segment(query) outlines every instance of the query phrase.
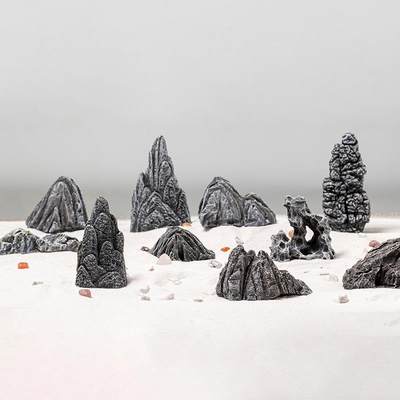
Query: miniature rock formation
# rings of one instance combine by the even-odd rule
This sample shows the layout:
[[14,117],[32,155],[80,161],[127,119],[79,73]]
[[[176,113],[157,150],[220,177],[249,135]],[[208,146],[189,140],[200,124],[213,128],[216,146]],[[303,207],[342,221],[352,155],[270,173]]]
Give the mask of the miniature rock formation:
[[190,223],[191,221],[185,194],[179,186],[175,175],[172,161],[168,154],[165,138],[162,136],[157,138],[152,147],[149,157],[149,164],[146,172],[140,174],[132,199],[131,224],[131,232],[140,232],[168,226],[178,226],[184,223]]
[[202,225],[205,229],[209,229],[223,225],[246,226],[262,226],[276,223],[276,217],[274,213],[261,198],[254,194],[248,194],[244,197],[239,194],[229,181],[221,177],[215,177],[207,187],[205,191],[199,207],[199,218]]
[[[274,261],[287,261],[295,259],[301,259],[308,260],[317,258],[328,259],[334,259],[335,253],[331,246],[330,229],[327,219],[311,213],[304,197],[300,196],[296,197],[286,196],[284,205],[287,209],[288,218],[290,224],[293,229],[293,235],[291,239],[282,230],[271,237],[271,256]],[[307,240],[307,227],[313,232],[311,239]]]
[[70,237],[63,234],[47,235],[41,238],[26,230],[19,228],[7,234],[0,239],[0,255],[13,254],[24,254],[36,252],[54,252],[69,251],[76,252],[80,242],[75,238]]
[[167,254],[172,260],[179,261],[191,261],[206,260],[215,258],[215,253],[204,246],[196,236],[189,231],[180,227],[171,227],[160,237],[155,245],[150,251],[150,253],[159,258],[162,254]]
[[119,231],[116,219],[110,212],[108,202],[100,196],[96,201],[91,217],[86,225],[83,238],[78,250],[78,263],[76,281],[76,285],[80,287],[93,288],[120,288],[127,285],[127,279],[124,259],[123,255],[124,239],[122,232]]
[[279,270],[266,252],[261,251],[257,254],[253,251],[246,252],[240,244],[232,252],[225,267],[221,271],[216,290],[217,295],[225,298],[229,300],[271,300],[282,296],[303,295],[308,295],[313,291],[302,281],[294,278],[290,273],[284,270]]
[[331,229],[344,232],[362,232],[370,217],[370,203],[366,193],[363,188],[364,176],[366,173],[366,168],[362,160],[358,147],[358,142],[354,134],[350,133],[346,133],[342,138],[342,143],[335,145],[332,151],[332,156],[329,165],[330,169],[330,173],[329,177],[324,179],[323,184],[323,210],[328,219]]
[[400,238],[396,239],[391,239],[383,243],[378,247],[371,250],[367,253],[364,259],[360,260],[351,268],[346,271],[343,277],[343,285],[345,289],[352,289],[373,288],[381,286],[400,288]]
[[37,205],[26,221],[26,226],[48,233],[55,233],[79,230],[84,229],[87,219],[87,215],[85,205],[79,188],[74,181],[75,180],[65,177],[60,177],[50,188],[42,200]]

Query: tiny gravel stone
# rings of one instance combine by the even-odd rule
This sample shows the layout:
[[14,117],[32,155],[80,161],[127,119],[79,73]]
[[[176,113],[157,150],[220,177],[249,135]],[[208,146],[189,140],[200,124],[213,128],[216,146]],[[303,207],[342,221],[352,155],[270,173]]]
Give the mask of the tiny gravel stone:
[[381,242],[380,242],[376,240],[372,240],[369,242],[369,246],[373,248],[377,248],[381,246]]
[[150,289],[150,286],[147,285],[145,288],[141,288],[140,291],[141,293],[145,294],[149,293]]
[[149,271],[154,271],[155,269],[152,265],[149,269]]
[[83,296],[84,297],[92,298],[91,292],[90,289],[80,289],[79,291],[79,295]]
[[222,267],[223,265],[222,263],[216,260],[211,260],[209,263],[210,267],[213,268],[218,268],[218,269]]
[[165,298],[165,300],[174,300],[175,298],[175,297],[174,293],[172,293],[168,294]]
[[334,274],[329,274],[328,280],[332,282],[338,282],[339,280],[338,276]]
[[244,242],[240,237],[236,236],[235,239],[235,241],[237,245],[244,245]]
[[33,281],[32,286],[40,285],[44,283],[43,281]]
[[192,300],[195,302],[203,302],[203,299],[199,298],[196,298]]
[[145,246],[143,246],[142,248],[141,246],[141,251],[148,252],[151,250],[147,247]]
[[230,251],[230,247],[226,246],[224,248],[223,246],[220,250],[223,252],[227,252]]
[[159,258],[157,262],[158,265],[168,265],[172,263],[172,261],[170,257],[166,254],[162,254]]
[[142,295],[144,296],[141,296],[141,300],[145,301],[149,301],[152,299],[148,296],[146,295]]
[[339,295],[338,299],[339,303],[343,303],[342,304],[350,302],[349,301],[349,299],[347,295]]
[[18,269],[27,269],[29,268],[29,264],[26,262],[19,262],[18,265]]
[[288,236],[291,240],[293,238],[294,234],[294,230],[292,229],[291,228],[288,232]]

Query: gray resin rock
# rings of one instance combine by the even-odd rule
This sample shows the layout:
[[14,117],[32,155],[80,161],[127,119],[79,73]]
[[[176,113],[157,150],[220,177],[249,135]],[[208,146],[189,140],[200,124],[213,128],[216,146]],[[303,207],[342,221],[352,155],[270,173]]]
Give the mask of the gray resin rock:
[[353,133],[347,133],[343,136],[341,144],[336,144],[332,151],[332,156],[329,165],[330,169],[330,173],[329,177],[324,179],[323,184],[323,210],[328,219],[330,225],[333,230],[347,232],[362,232],[370,217],[370,203],[366,193],[363,188],[364,176],[366,173],[366,168],[362,160],[358,147],[358,142]]
[[68,231],[72,231],[84,229],[87,218],[86,208],[79,188],[72,179],[65,177],[60,177],[50,188],[42,200],[37,205],[26,221],[26,226],[48,233],[56,233]]
[[154,246],[150,251],[150,253],[159,258],[162,254],[167,254],[172,260],[179,261],[193,261],[214,259],[216,254],[212,251],[207,249],[194,234],[180,227],[170,227],[158,240]]
[[247,226],[262,226],[276,223],[276,217],[274,213],[260,197],[255,194],[248,194],[244,197],[239,194],[229,181],[221,177],[215,177],[207,187],[205,191],[199,207],[199,218],[202,225],[205,229],[210,229],[222,225]]
[[76,252],[80,242],[75,238],[70,237],[63,234],[54,234],[47,235],[41,238],[26,230],[19,228],[7,234],[2,238],[0,240],[0,255],[13,254],[24,254],[36,252],[54,252],[69,251]]
[[168,226],[178,226],[186,222],[190,222],[190,215],[185,194],[179,186],[175,175],[172,161],[168,154],[166,143],[164,137],[157,138],[152,147],[149,157],[149,164],[146,172],[140,174],[132,199],[131,222],[131,232],[140,232]]
[[279,270],[266,252],[261,251],[257,254],[253,251],[246,252],[243,247],[239,245],[230,254],[227,264],[221,271],[216,290],[217,295],[225,298],[229,300],[271,300],[283,296],[308,295],[313,291],[302,281],[294,278],[290,273],[285,270]]
[[83,238],[78,250],[78,263],[76,281],[76,286],[89,288],[93,287],[98,288],[120,288],[127,286],[127,279],[124,259],[123,255],[124,239],[122,232],[119,231],[116,219],[110,212],[108,202],[100,196],[96,201],[91,217],[86,225]]
[[351,289],[374,288],[380,286],[393,287],[397,288],[400,287],[400,238],[386,241],[378,247],[369,251],[364,259],[360,260],[351,268],[346,271],[343,277],[343,285],[345,289]]
[[[331,245],[330,228],[327,219],[311,213],[304,197],[300,196],[294,197],[286,196],[284,205],[287,209],[287,213],[289,222],[293,229],[293,237],[290,239],[282,230],[271,237],[271,257],[277,261],[287,261],[295,259],[302,259],[307,260],[319,258],[326,259],[334,259],[335,253]],[[311,239],[307,240],[307,227],[313,232]]]

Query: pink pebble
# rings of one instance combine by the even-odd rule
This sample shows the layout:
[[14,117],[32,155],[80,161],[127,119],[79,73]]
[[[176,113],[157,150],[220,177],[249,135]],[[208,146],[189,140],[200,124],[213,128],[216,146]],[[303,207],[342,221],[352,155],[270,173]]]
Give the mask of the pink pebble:
[[369,243],[369,246],[373,248],[377,248],[381,246],[381,243],[379,241],[375,240],[371,240]]
[[79,291],[79,295],[90,298],[92,298],[91,291],[88,289],[80,289]]

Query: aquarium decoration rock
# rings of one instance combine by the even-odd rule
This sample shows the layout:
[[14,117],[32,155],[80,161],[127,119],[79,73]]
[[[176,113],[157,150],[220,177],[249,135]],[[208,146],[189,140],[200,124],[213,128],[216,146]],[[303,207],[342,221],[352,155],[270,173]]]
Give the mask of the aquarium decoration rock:
[[[284,205],[287,209],[288,220],[293,230],[291,239],[282,230],[271,237],[271,256],[274,261],[287,261],[295,259],[301,259],[308,260],[317,258],[328,259],[334,259],[335,253],[331,245],[330,228],[326,218],[311,213],[304,197],[300,196],[294,197],[290,196],[286,196]],[[307,240],[307,227],[311,230],[312,234],[311,238]]]
[[366,168],[361,157],[358,146],[358,142],[354,134],[350,133],[346,133],[342,138],[342,142],[333,147],[331,159],[329,164],[330,172],[329,177],[324,179],[323,184],[323,209],[326,216],[332,229],[336,231],[349,232],[363,232],[365,225],[369,222],[370,216],[370,203],[366,193],[363,187]]
[[187,230],[180,227],[170,227],[158,240],[154,246],[150,251],[150,253],[159,258],[162,254],[167,254],[173,261],[194,261],[214,259],[216,254],[212,251],[207,249],[194,234]]
[[259,251],[257,255],[253,250],[246,252],[243,247],[239,244],[231,253],[227,263],[221,272],[216,290],[217,295],[225,298],[229,300],[270,300],[284,296],[307,295],[313,291],[302,281],[295,278],[285,270],[279,270],[265,251]]
[[123,253],[124,241],[123,233],[119,231],[116,219],[110,212],[108,202],[100,196],[96,201],[91,217],[86,225],[83,238],[78,251],[78,263],[76,279],[76,285],[80,287],[93,288],[120,288],[127,285],[127,278]]
[[260,197],[252,193],[242,197],[227,179],[220,177],[215,177],[207,187],[203,195],[199,208],[199,218],[202,225],[205,229],[209,229],[223,225],[246,226],[262,226],[276,223],[276,217],[274,213]]
[[168,154],[166,142],[163,136],[157,138],[152,147],[149,157],[149,164],[146,172],[140,174],[132,199],[131,222],[131,232],[140,232],[170,226],[178,226],[185,223],[190,223],[191,221],[185,193],[179,186],[175,175],[172,161]]
[[86,208],[79,188],[76,184],[73,179],[65,177],[60,177],[50,188],[42,200],[37,205],[26,221],[26,226],[48,233],[56,233],[70,231],[74,231],[84,229],[87,218]]

